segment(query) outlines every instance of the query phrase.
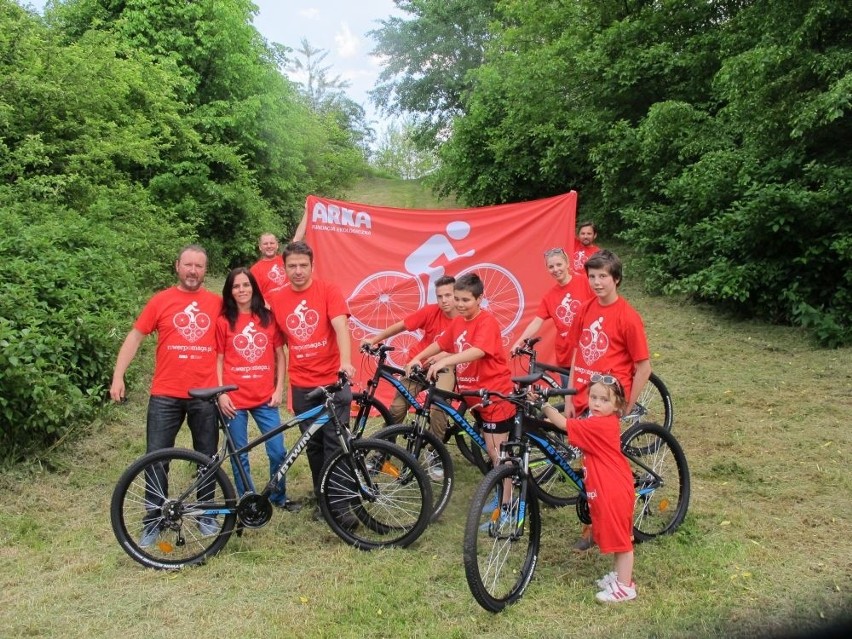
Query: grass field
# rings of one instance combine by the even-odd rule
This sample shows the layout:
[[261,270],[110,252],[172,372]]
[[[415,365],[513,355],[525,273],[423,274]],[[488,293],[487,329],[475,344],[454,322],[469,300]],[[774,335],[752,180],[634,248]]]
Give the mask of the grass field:
[[[448,511],[409,549],[366,553],[344,546],[323,523],[312,522],[309,509],[296,515],[276,513],[270,525],[236,538],[205,566],[169,574],[145,569],[132,562],[118,547],[109,525],[109,498],[118,475],[144,448],[145,384],[135,386],[126,405],[111,409],[110,419],[77,428],[77,436],[39,461],[1,472],[0,484],[0,637],[388,637],[740,637],[812,632],[852,612],[852,524],[849,417],[852,407],[852,350],[817,351],[794,329],[731,320],[685,302],[645,296],[627,261],[624,294],[644,316],[656,372],[666,381],[675,399],[675,432],[689,457],[693,496],[687,521],[674,536],[637,547],[635,575],[639,591],[638,601],[606,609],[594,603],[594,580],[609,570],[610,558],[595,553],[576,555],[569,549],[581,528],[572,509],[545,511],[542,547],[536,576],[520,603],[495,616],[479,608],[467,589],[460,557],[466,506],[479,476],[456,452],[457,486]],[[403,206],[453,206],[435,202],[419,185],[373,179],[348,195],[354,201]],[[292,497],[307,495],[311,476],[303,458],[288,479]],[[134,366],[149,366],[150,347]]]

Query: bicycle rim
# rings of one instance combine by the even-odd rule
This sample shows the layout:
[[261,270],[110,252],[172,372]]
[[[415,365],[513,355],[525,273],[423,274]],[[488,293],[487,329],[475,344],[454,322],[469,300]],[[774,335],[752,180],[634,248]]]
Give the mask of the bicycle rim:
[[[523,501],[520,497],[523,485],[519,469],[513,464],[504,464],[488,473],[475,492],[467,518],[463,548],[465,574],[471,592],[478,603],[486,610],[498,612],[516,601],[522,596],[534,574],[540,541],[541,523],[537,500],[531,495]],[[499,505],[492,510],[491,505],[503,503],[512,504],[505,518]],[[503,498],[503,485],[506,480],[511,483],[511,495]]]
[[362,439],[350,442],[350,454],[342,453],[328,461],[323,471],[320,492],[320,507],[332,530],[347,543],[365,550],[389,546],[405,547],[411,544],[423,533],[431,517],[432,492],[429,480],[418,462],[400,447],[389,442],[375,439]]
[[622,424],[624,428],[640,423],[655,423],[663,426],[666,430],[671,431],[674,417],[672,398],[670,393],[661,379],[653,372],[637,398],[636,405],[632,413],[622,417]]
[[[234,488],[221,466],[202,484],[198,471],[211,461],[208,456],[190,450],[169,448],[147,454],[136,461],[122,474],[113,492],[110,514],[113,531],[123,550],[133,559],[143,565],[159,569],[175,569],[203,562],[218,552],[227,542],[234,528],[236,499]],[[150,543],[142,544],[146,537]]]
[[622,449],[629,462],[634,478],[635,495],[634,516],[634,536],[638,542],[649,540],[657,536],[674,532],[682,522],[687,512],[690,494],[690,478],[686,459],[681,447],[672,434],[658,425],[639,423],[622,435]]
[[449,502],[452,493],[454,481],[454,468],[451,456],[441,441],[431,432],[418,433],[416,427],[409,425],[398,425],[382,429],[375,434],[376,438],[391,442],[400,446],[417,459],[430,481],[433,498],[431,521],[435,521],[444,510]]

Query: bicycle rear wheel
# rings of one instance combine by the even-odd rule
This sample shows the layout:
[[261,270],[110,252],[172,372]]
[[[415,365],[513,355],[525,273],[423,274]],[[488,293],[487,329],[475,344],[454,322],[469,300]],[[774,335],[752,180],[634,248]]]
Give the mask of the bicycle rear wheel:
[[443,443],[432,432],[424,431],[419,433],[417,427],[410,425],[396,425],[379,430],[373,437],[399,445],[416,458],[430,479],[433,498],[431,521],[435,521],[444,510],[449,502],[452,493],[454,478],[454,468],[452,458]]
[[112,529],[123,550],[134,560],[145,566],[160,569],[175,569],[203,562],[220,551],[231,536],[236,520],[236,496],[232,483],[221,466],[202,481],[202,475],[211,461],[209,457],[195,451],[177,448],[167,448],[144,455],[129,466],[118,481],[112,495],[110,513]]
[[[541,524],[538,502],[531,492],[525,490],[526,481],[521,477],[521,471],[515,464],[506,463],[489,472],[479,485],[472,500],[466,523],[463,550],[466,579],[473,596],[482,607],[492,612],[498,612],[520,599],[533,576],[540,544]],[[510,483],[511,495],[503,495],[504,483]],[[504,511],[500,504],[509,504],[509,508]]]
[[639,423],[655,423],[660,425],[670,432],[672,428],[674,416],[672,397],[664,383],[653,371],[638,397],[632,412],[622,418],[622,427],[626,428]]
[[639,423],[622,434],[622,450],[629,462],[633,472],[635,491],[634,522],[634,536],[637,542],[647,541],[657,536],[674,532],[682,522],[687,512],[690,494],[690,477],[685,455],[679,443],[671,433],[657,424]]
[[406,547],[415,541],[425,530],[430,520],[432,509],[432,494],[430,480],[418,462],[402,448],[387,441],[369,438],[350,441],[350,453],[341,453],[328,461],[323,469],[320,490],[320,506],[326,520],[334,532],[347,543],[365,551],[388,546]]

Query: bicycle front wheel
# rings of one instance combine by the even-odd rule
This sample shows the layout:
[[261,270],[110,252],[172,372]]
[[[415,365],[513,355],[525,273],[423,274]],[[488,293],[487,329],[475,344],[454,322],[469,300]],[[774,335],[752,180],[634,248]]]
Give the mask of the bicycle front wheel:
[[391,546],[406,547],[419,538],[429,523],[432,511],[432,494],[430,480],[418,462],[401,447],[386,441],[375,439],[351,440],[349,453],[342,452],[328,461],[323,469],[320,490],[320,506],[326,520],[334,532],[347,543],[364,550]]
[[466,523],[463,550],[466,579],[473,596],[482,607],[492,612],[498,612],[520,599],[533,576],[540,544],[541,524],[538,502],[531,492],[525,490],[526,482],[516,464],[508,463],[499,466],[487,474],[478,487],[472,500]]
[[131,558],[145,566],[160,569],[175,569],[201,563],[221,550],[232,534],[236,519],[236,495],[232,484],[221,466],[211,473],[206,470],[211,458],[196,451],[177,448],[168,448],[146,454],[131,464],[118,480],[112,495],[110,514],[113,532],[122,548]]
[[622,434],[622,451],[629,461],[634,477],[635,503],[634,510],[634,536],[637,542],[647,541],[657,536],[674,532],[686,516],[690,494],[690,477],[685,455],[679,443],[671,433],[657,424],[639,423]]
[[451,456],[442,442],[431,432],[426,431],[418,432],[417,427],[410,425],[397,425],[379,430],[373,437],[399,445],[416,458],[430,479],[433,498],[431,521],[435,521],[445,509],[452,493],[454,478],[454,468]]

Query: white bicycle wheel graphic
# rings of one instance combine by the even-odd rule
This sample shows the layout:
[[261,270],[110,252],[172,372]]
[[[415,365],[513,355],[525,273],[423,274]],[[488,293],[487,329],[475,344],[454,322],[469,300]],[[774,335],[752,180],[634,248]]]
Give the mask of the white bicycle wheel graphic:
[[383,271],[372,274],[357,285],[347,300],[351,316],[350,321],[367,332],[379,332],[421,308],[425,302],[425,289],[419,278],[407,273],[395,271]]
[[511,334],[512,330],[518,323],[522,317],[524,305],[524,297],[522,288],[516,277],[509,271],[503,267],[492,263],[482,263],[471,266],[460,271],[456,277],[473,272],[478,274],[484,285],[484,291],[481,307],[489,311],[497,320],[501,328],[501,334],[505,337]]
[[399,368],[404,368],[413,356],[417,355],[420,349],[419,345],[422,333],[419,331],[411,332],[407,330],[388,339],[387,344],[393,347],[393,351],[388,352],[388,361],[393,365]]

